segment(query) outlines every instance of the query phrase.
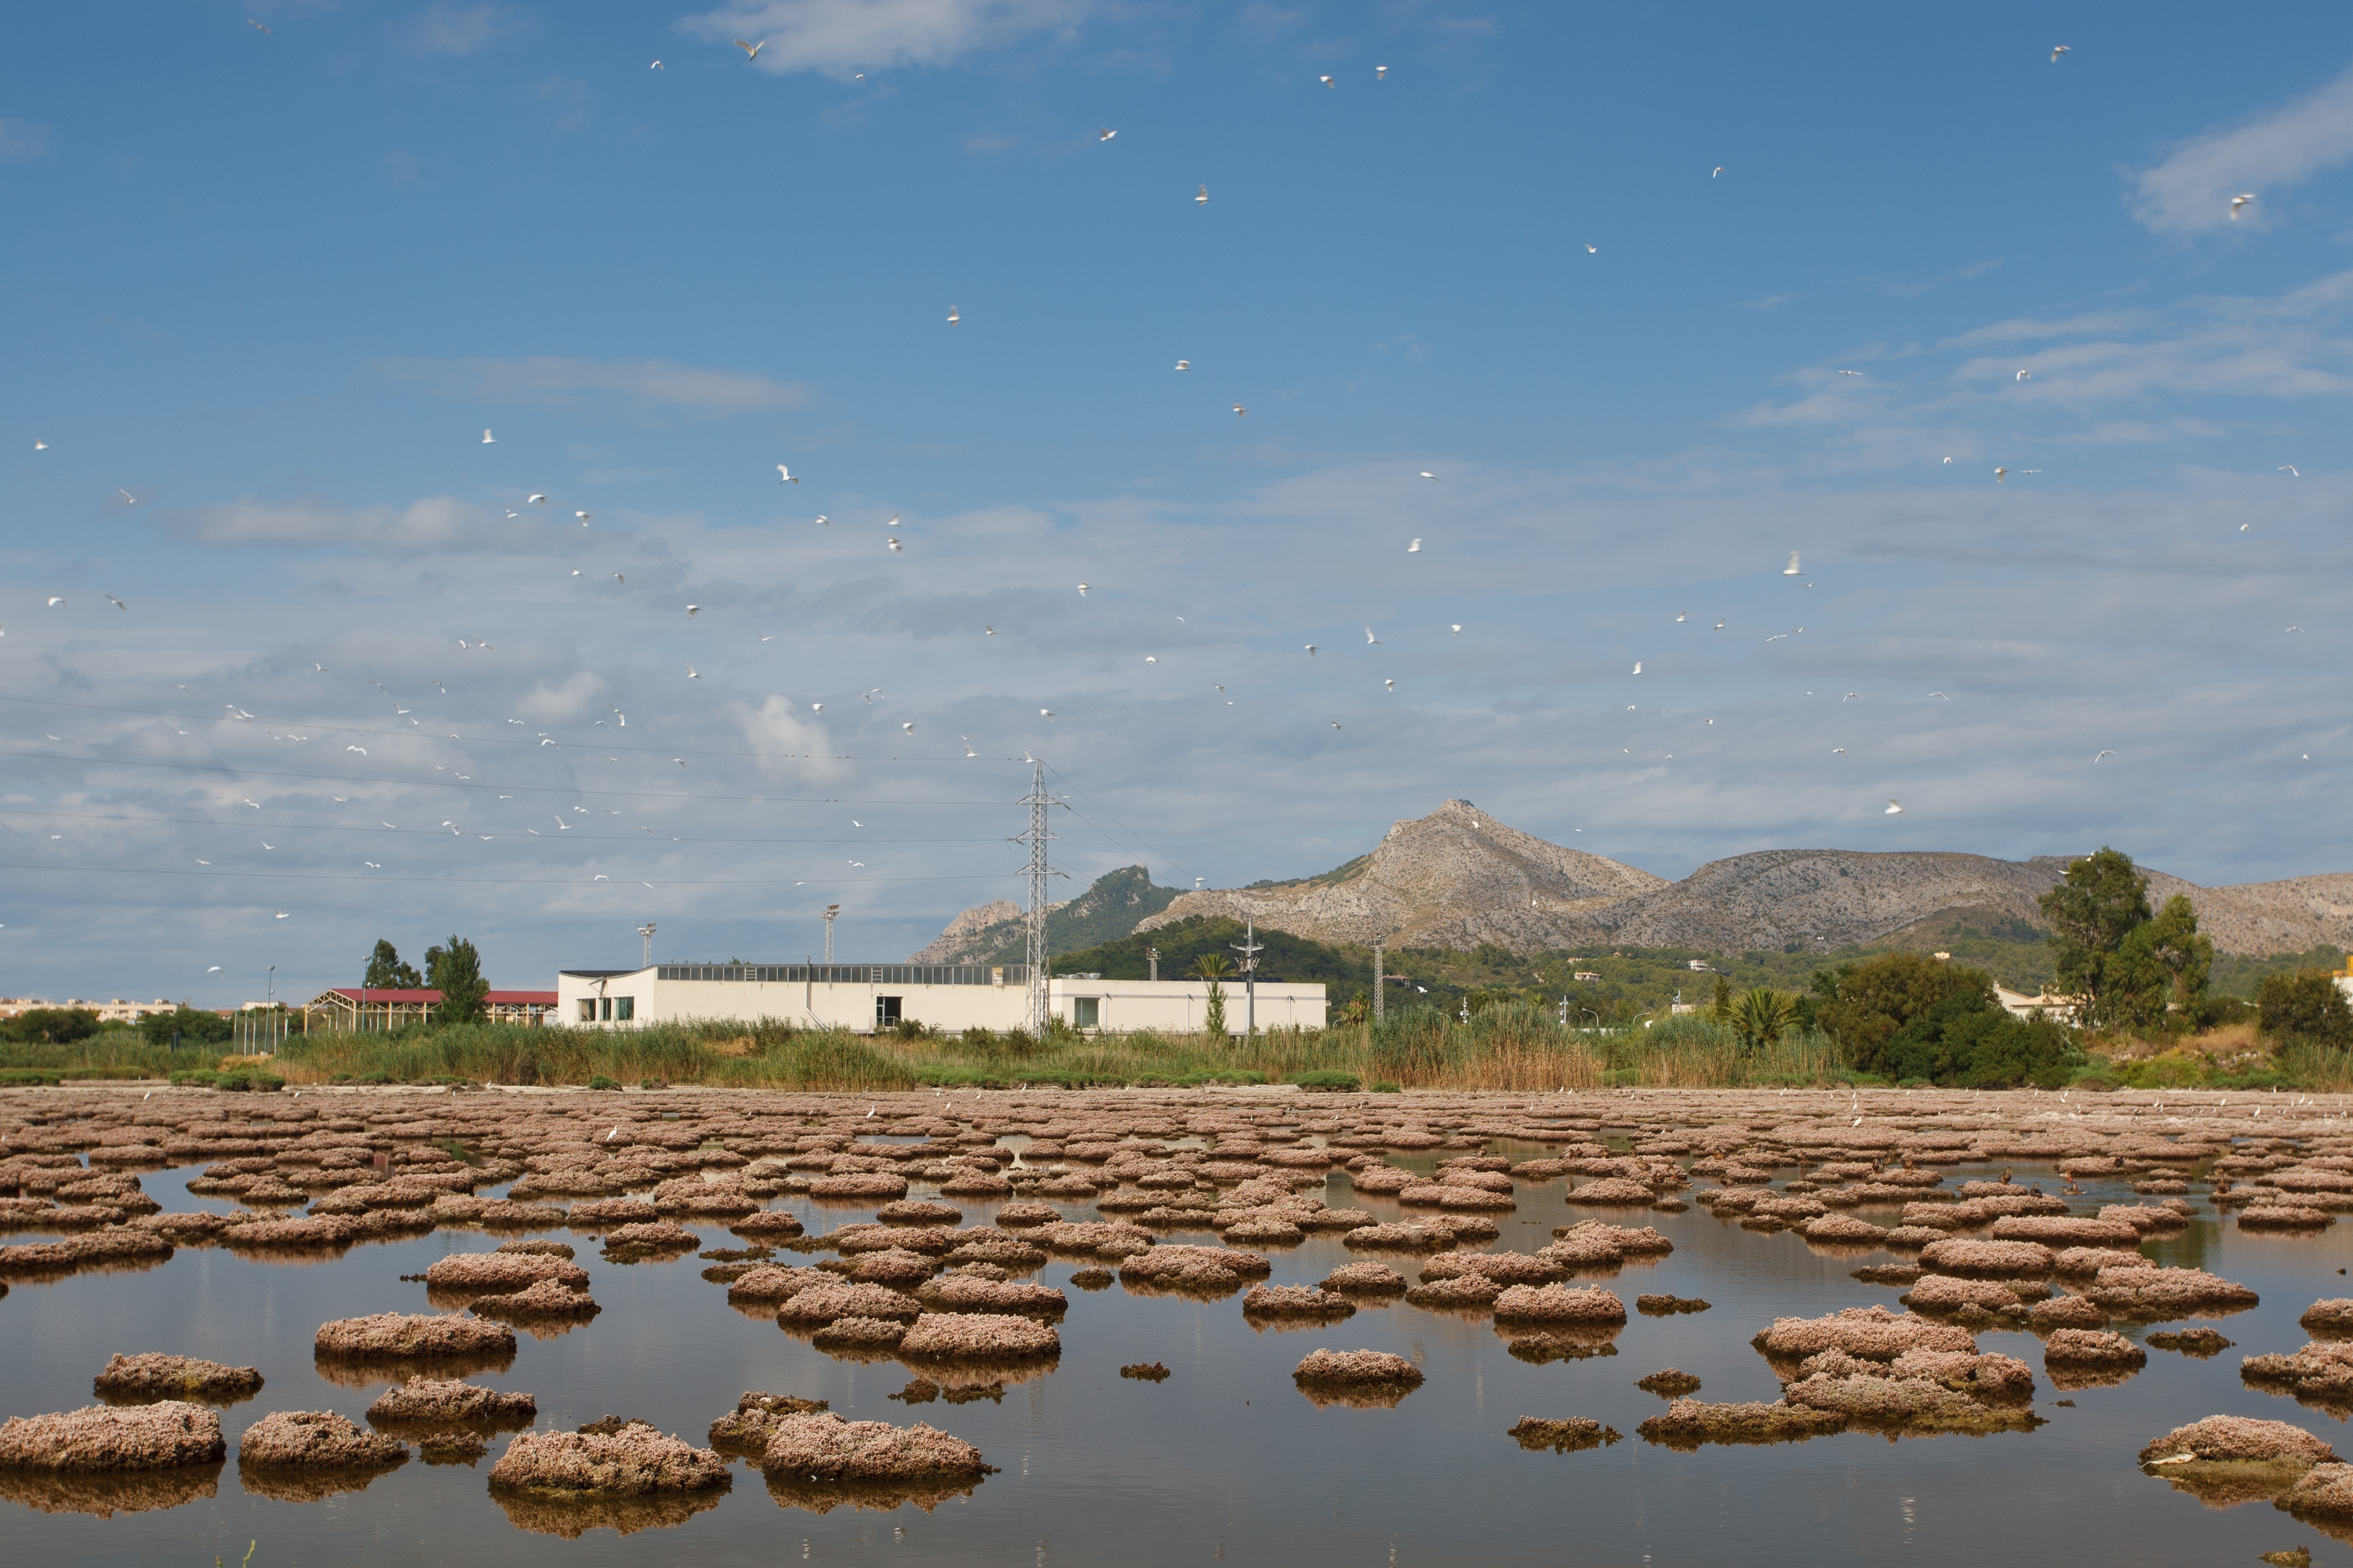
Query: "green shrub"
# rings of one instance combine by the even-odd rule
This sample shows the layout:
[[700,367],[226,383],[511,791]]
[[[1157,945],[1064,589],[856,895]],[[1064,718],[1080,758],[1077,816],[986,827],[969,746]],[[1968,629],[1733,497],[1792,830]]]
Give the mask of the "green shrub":
[[1381,1079],[1374,1082],[1369,1086],[1369,1091],[1376,1093],[1402,1093],[1401,1086],[1394,1080]]
[[2260,988],[2258,1030],[2268,1038],[2296,1041],[2331,1049],[2344,1049],[2353,1045],[2353,1012],[2329,973],[2314,968],[2265,976]]
[[1289,1080],[1303,1089],[1314,1091],[1356,1091],[1361,1081],[1357,1074],[1340,1070],[1327,1069],[1295,1074]]
[[588,1079],[586,1087],[593,1090],[618,1090],[621,1087],[618,1081],[604,1074],[595,1074]]

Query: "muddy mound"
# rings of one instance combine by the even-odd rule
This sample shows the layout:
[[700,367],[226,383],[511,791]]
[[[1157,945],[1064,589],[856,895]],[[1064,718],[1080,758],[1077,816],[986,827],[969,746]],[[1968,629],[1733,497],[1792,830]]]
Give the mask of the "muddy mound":
[[1882,1306],[1846,1310],[1820,1319],[1781,1318],[1752,1339],[1753,1346],[1771,1358],[1798,1359],[1838,1348],[1861,1360],[1888,1361],[1914,1349],[1975,1352],[1975,1340],[1967,1331],[1915,1315],[1894,1313]]
[[2104,1268],[2083,1290],[2086,1298],[2116,1317],[2151,1321],[2247,1310],[2259,1304],[2257,1293],[2245,1286],[2220,1279],[2200,1269],[2181,1268]]
[[916,1299],[931,1311],[1010,1314],[1042,1317],[1060,1317],[1068,1309],[1068,1299],[1060,1289],[1025,1281],[996,1280],[974,1275],[951,1275],[930,1280],[915,1289]]
[[904,1482],[945,1479],[975,1479],[994,1472],[976,1447],[925,1424],[902,1427],[881,1422],[851,1422],[829,1412],[782,1415],[774,1422],[758,1466],[770,1475],[815,1481]]
[[2316,1465],[2336,1463],[2337,1458],[2327,1443],[2300,1428],[2283,1423],[2219,1415],[2177,1428],[2146,1446],[2137,1457],[2144,1470],[2217,1508],[2279,1497]]
[[1548,1419],[1523,1417],[1507,1431],[1522,1448],[1535,1451],[1574,1452],[1618,1443],[1622,1436],[1614,1429],[1588,1418]]
[[1657,1446],[1690,1452],[1708,1444],[1760,1445],[1803,1440],[1844,1430],[1848,1417],[1841,1411],[1780,1403],[1709,1404],[1678,1397],[1662,1415],[1645,1419],[1637,1428],[1637,1435]]
[[904,1359],[1009,1361],[1047,1359],[1060,1355],[1060,1333],[1050,1325],[1027,1317],[977,1313],[923,1313],[917,1316],[896,1348]]
[[1493,1309],[1498,1323],[1624,1323],[1627,1314],[1622,1300],[1609,1290],[1554,1284],[1542,1286],[1515,1285],[1494,1299]]
[[1319,1283],[1320,1289],[1335,1293],[1380,1296],[1404,1294],[1409,1286],[1403,1277],[1386,1264],[1369,1261],[1344,1266],[1333,1271]]
[[546,1278],[513,1293],[474,1298],[470,1308],[479,1317],[517,1322],[565,1321],[586,1321],[599,1314],[603,1309],[584,1290],[571,1289],[555,1279]]
[[145,1404],[169,1399],[224,1405],[255,1397],[263,1384],[262,1375],[253,1367],[231,1367],[217,1363],[154,1352],[131,1355],[115,1354],[92,1382],[95,1394],[111,1404]]
[[1279,1286],[1262,1283],[1254,1286],[1243,1296],[1242,1311],[1249,1316],[1326,1321],[1352,1316],[1358,1309],[1345,1296],[1312,1286]]
[[405,1462],[409,1454],[404,1444],[362,1428],[338,1414],[328,1412],[273,1412],[261,1417],[243,1433],[237,1454],[241,1467],[280,1468],[386,1468]]
[[227,1450],[217,1415],[189,1403],[170,1400],[132,1407],[88,1406],[69,1412],[12,1418],[0,1426],[0,1469],[61,1472],[157,1470],[223,1460]]
[[780,1325],[820,1326],[844,1317],[884,1319],[911,1322],[923,1314],[924,1308],[916,1299],[881,1286],[844,1281],[829,1278],[799,1290],[785,1300],[776,1316]]
[[452,1255],[437,1260],[426,1271],[426,1283],[443,1291],[512,1294],[544,1280],[573,1289],[585,1289],[590,1279],[586,1271],[565,1258],[547,1255],[492,1252]]
[[365,1417],[375,1425],[459,1426],[489,1429],[529,1424],[537,1416],[536,1400],[529,1393],[501,1391],[457,1380],[414,1378],[390,1387],[369,1406]]
[[708,1438],[713,1450],[723,1455],[757,1459],[765,1451],[778,1424],[786,1417],[824,1412],[828,1402],[748,1390],[740,1396],[733,1410],[712,1423]]
[[385,1313],[323,1323],[314,1336],[314,1352],[318,1357],[346,1360],[456,1358],[468,1359],[490,1355],[512,1355],[517,1343],[512,1331],[501,1325],[463,1316]]
[[1335,1402],[1392,1405],[1424,1382],[1422,1371],[1401,1355],[1365,1349],[1345,1352],[1319,1348],[1303,1358],[1293,1372],[1294,1384],[1319,1403]]
[[726,1489],[731,1480],[726,1462],[712,1450],[695,1448],[643,1423],[632,1422],[611,1433],[522,1432],[514,1437],[490,1474],[491,1489],[546,1500],[641,1498],[657,1494],[712,1491]]

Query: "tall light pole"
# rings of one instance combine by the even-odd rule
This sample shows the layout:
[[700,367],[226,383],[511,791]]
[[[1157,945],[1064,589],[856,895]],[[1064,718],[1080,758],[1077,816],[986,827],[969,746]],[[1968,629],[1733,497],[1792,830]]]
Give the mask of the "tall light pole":
[[1385,956],[1383,944],[1376,942],[1373,946],[1373,983],[1371,1014],[1373,1023],[1377,1024],[1383,1021],[1385,1015]]
[[1245,944],[1229,944],[1243,955],[1242,965],[1246,987],[1246,1039],[1255,1037],[1254,1010],[1254,984],[1258,953],[1263,951],[1263,946],[1254,942],[1254,913],[1248,921]]
[[1147,956],[1149,966],[1149,980],[1156,984],[1159,955],[1156,946],[1147,948]]
[[827,965],[831,966],[834,959],[834,923],[840,907],[839,903],[828,905],[822,915],[825,928],[824,942],[824,955]]
[[652,940],[657,929],[657,923],[650,921],[644,925],[635,928],[643,939],[643,967],[651,966],[650,949]]

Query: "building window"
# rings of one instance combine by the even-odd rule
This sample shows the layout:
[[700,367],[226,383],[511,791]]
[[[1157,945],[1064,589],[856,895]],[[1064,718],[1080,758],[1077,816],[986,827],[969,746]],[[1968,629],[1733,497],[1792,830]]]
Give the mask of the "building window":
[[1072,998],[1073,1026],[1082,1029],[1092,1029],[1100,1026],[1099,1019],[1100,997]]
[[593,997],[581,997],[578,1003],[579,1020],[583,1022],[595,1022],[596,1017],[596,999]]
[[877,995],[875,1023],[878,1030],[887,1029],[901,1022],[902,997],[896,995]]
[[602,1020],[610,1022],[614,1016],[614,1007],[613,999],[609,997],[602,998]]
[[632,1021],[634,1016],[634,995],[625,995],[616,999],[616,1018],[619,1021]]

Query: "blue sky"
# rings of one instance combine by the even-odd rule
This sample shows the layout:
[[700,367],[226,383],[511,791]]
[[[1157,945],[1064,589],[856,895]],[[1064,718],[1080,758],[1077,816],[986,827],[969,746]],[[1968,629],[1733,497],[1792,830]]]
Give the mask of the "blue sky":
[[2346,776],[2347,394],[2353,391],[2353,16],[2302,5],[2244,19],[2193,6],[1847,8],[1124,5],[1080,0],[753,0],[724,6],[193,3],[24,8],[0,69],[9,374],[0,389],[0,991],[242,998],[352,982],[370,944],[473,935],[502,985],[634,958],[645,919],[670,958],[797,958],[838,900],[843,958],[900,957],[966,904],[1021,894],[1013,805],[1038,755],[1077,809],[1057,825],[1069,887],[1136,859],[1176,887],[1317,872],[1458,795],[1516,826],[1672,876],[1739,851],[1796,845],[2063,854],[2109,843],[2201,884],[2353,867]]

